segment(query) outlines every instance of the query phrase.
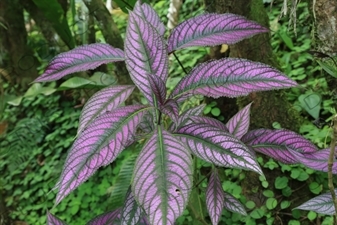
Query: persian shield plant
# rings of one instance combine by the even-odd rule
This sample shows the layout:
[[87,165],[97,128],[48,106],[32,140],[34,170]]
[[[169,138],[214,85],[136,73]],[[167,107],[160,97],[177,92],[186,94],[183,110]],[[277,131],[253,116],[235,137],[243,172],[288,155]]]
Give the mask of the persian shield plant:
[[[187,20],[174,28],[166,41],[164,37],[165,28],[156,12],[149,5],[138,2],[130,13],[125,40],[124,51],[103,43],[86,45],[58,55],[50,63],[43,74],[35,82],[53,81],[72,73],[96,68],[102,64],[124,61],[135,86],[129,85],[109,86],[99,91],[89,99],[82,111],[80,119],[77,137],[69,152],[60,178],[55,187],[58,191],[56,199],[57,204],[92,175],[100,167],[108,165],[128,146],[139,140],[139,135],[146,136],[142,149],[137,158],[130,187],[123,208],[103,214],[88,222],[88,224],[174,224],[175,220],[182,214],[188,202],[193,182],[193,158],[198,157],[214,165],[208,184],[206,195],[207,208],[213,225],[219,222],[223,208],[246,215],[244,207],[231,195],[223,191],[217,167],[228,167],[254,171],[264,175],[256,160],[255,150],[287,163],[301,163],[317,169],[325,169],[323,163],[316,165],[317,158],[315,146],[294,132],[283,130],[258,129],[248,132],[250,103],[225,124],[211,118],[202,116],[204,106],[200,105],[181,112],[181,104],[195,94],[216,98],[224,96],[229,97],[245,96],[252,92],[294,87],[298,85],[279,71],[267,65],[243,59],[228,58],[206,62],[198,65],[179,81],[171,93],[167,95],[166,84],[168,78],[169,54],[184,48],[195,46],[211,46],[223,44],[233,44],[259,33],[268,32],[266,28],[241,16],[230,14],[203,14]],[[148,105],[122,105],[130,95],[136,86],[147,100]],[[65,223],[48,212],[48,224],[63,224]]]

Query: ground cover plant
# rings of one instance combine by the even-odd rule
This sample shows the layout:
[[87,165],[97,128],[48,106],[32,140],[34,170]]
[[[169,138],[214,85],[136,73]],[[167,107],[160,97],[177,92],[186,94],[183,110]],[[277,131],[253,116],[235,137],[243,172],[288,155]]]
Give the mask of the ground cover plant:
[[[197,157],[213,165],[208,181],[206,196],[206,204],[212,224],[218,224],[223,208],[246,216],[245,207],[235,198],[223,190],[218,172],[219,167],[242,169],[256,172],[264,176],[257,160],[255,152],[260,152],[284,163],[291,164],[300,163],[312,169],[327,172],[330,149],[318,150],[314,144],[294,132],[287,130],[258,129],[249,131],[249,122],[250,103],[224,124],[212,118],[201,116],[205,105],[199,105],[181,112],[181,105],[196,95],[216,98],[245,96],[252,92],[296,87],[297,83],[276,69],[264,64],[243,59],[228,58],[206,62],[198,65],[179,81],[169,94],[166,89],[169,68],[168,55],[188,47],[233,44],[257,34],[270,31],[255,22],[234,14],[204,14],[188,19],[173,29],[168,39],[164,40],[165,27],[154,10],[148,4],[137,1],[133,10],[129,12],[129,18],[125,40],[124,51],[103,43],[86,45],[58,55],[52,60],[43,74],[34,82],[41,82],[57,80],[69,74],[96,68],[100,65],[120,61],[124,61],[135,86],[129,85],[110,86],[99,91],[89,99],[82,111],[78,128],[77,137],[69,152],[60,178],[54,188],[58,190],[56,198],[56,205],[97,171],[100,167],[108,165],[114,161],[123,150],[135,142],[139,142],[143,145],[135,163],[131,184],[123,207],[96,217],[87,224],[174,224],[177,218],[183,213],[193,189],[194,161]],[[125,105],[124,101],[131,95],[136,86],[147,100],[148,104]],[[65,224],[65,222],[48,212],[48,224]],[[332,172],[337,173],[337,166],[332,166]],[[331,203],[325,205],[334,208]],[[315,209],[311,206],[305,209]]]

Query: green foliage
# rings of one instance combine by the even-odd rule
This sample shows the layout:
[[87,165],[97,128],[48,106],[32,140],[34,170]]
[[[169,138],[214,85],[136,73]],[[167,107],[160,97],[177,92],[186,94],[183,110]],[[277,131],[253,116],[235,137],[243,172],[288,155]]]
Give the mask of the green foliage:
[[[6,205],[11,211],[10,217],[16,220],[38,225],[46,224],[46,210],[52,208],[55,197],[54,192],[50,192],[58,178],[65,159],[66,153],[76,135],[80,109],[74,109],[76,102],[72,99],[67,99],[63,96],[55,94],[46,98],[42,95],[38,95],[30,98],[26,98],[22,100],[22,106],[19,108],[6,105],[2,119],[5,119],[16,125],[10,128],[6,136],[1,138],[0,143],[0,169],[1,173],[0,184],[0,190],[4,193]],[[110,177],[116,177],[121,166],[115,166],[102,169],[73,193],[56,208],[52,212],[60,212],[66,222],[70,219],[76,224],[84,224],[89,216],[100,214],[112,208],[112,202],[106,200],[109,195],[111,187],[117,185]],[[124,155],[119,157],[115,165],[120,165],[119,160],[125,160],[132,153],[126,150]]]

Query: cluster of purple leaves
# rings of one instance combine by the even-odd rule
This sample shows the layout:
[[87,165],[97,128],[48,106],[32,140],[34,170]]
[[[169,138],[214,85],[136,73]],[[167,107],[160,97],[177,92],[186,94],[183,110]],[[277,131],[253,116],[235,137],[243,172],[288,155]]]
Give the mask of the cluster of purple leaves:
[[[71,73],[93,69],[102,64],[124,61],[134,83],[148,101],[148,105],[133,105],[123,106],[123,103],[131,94],[135,86],[129,85],[110,86],[99,91],[89,99],[82,111],[80,119],[77,138],[69,151],[61,176],[55,187],[58,191],[56,199],[56,205],[77,187],[88,179],[99,167],[108,165],[116,159],[120,152],[137,140],[140,134],[148,133],[148,137],[136,161],[130,188],[123,207],[115,211],[101,215],[87,224],[127,224],[174,224],[187,205],[193,182],[193,170],[192,155],[217,166],[250,170],[264,175],[256,160],[255,152],[260,152],[285,163],[301,163],[316,170],[327,171],[327,150],[318,151],[314,145],[293,131],[260,129],[248,132],[250,120],[250,103],[225,124],[211,118],[202,116],[203,104],[180,113],[180,104],[195,94],[216,98],[245,96],[252,92],[294,87],[298,85],[279,71],[265,64],[242,59],[228,58],[206,62],[198,65],[178,83],[171,93],[167,96],[166,83],[168,76],[169,54],[180,49],[192,46],[205,46],[225,44],[233,44],[259,33],[268,32],[266,28],[241,16],[230,14],[204,14],[187,20],[173,29],[167,41],[164,40],[165,27],[154,10],[147,4],[142,4],[138,1],[129,16],[124,51],[103,43],[82,46],[56,56],[36,82],[57,80]],[[216,169],[214,168],[210,177],[206,195],[207,208],[213,224],[218,224],[223,208],[245,215],[245,210],[239,201],[229,194],[224,192]],[[48,213],[48,224],[65,224],[49,213]],[[164,126],[163,120],[169,121],[170,126]],[[335,166],[332,171],[337,172]]]

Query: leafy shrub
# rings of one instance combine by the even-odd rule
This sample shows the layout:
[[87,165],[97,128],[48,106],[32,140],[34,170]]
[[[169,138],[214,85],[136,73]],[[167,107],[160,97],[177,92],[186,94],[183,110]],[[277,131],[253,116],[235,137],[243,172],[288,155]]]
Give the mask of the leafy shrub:
[[[242,59],[221,59],[199,64],[177,83],[167,96],[166,84],[168,76],[168,55],[186,47],[231,44],[269,30],[241,16],[230,14],[203,14],[184,21],[173,30],[166,43],[163,38],[165,28],[155,11],[149,5],[137,2],[133,11],[129,15],[124,51],[103,43],[83,46],[57,56],[51,61],[43,75],[38,78],[36,82],[51,81],[59,79],[71,73],[93,69],[102,64],[125,60],[127,68],[134,83],[147,100],[148,104],[123,106],[123,103],[131,94],[135,86],[127,85],[111,86],[103,89],[90,98],[82,110],[76,139],[69,152],[60,178],[55,187],[58,191],[56,198],[57,205],[101,167],[112,163],[122,151],[133,143],[140,141],[142,148],[135,162],[130,188],[126,195],[124,204],[121,208],[103,214],[91,220],[88,224],[120,223],[125,224],[173,224],[184,212],[193,188],[193,179],[196,171],[194,167],[196,156],[212,165],[205,195],[207,208],[212,224],[218,224],[223,208],[246,216],[245,207],[232,195],[223,190],[217,166],[254,171],[261,175],[261,180],[266,181],[258,163],[255,152],[260,152],[286,164],[303,164],[312,169],[326,172],[329,149],[318,151],[315,145],[294,132],[287,130],[258,129],[249,131],[249,122],[250,103],[224,124],[212,118],[201,116],[205,106],[201,105],[179,112],[183,102],[196,95],[201,95],[216,98],[245,96],[252,92],[294,87],[298,84],[279,71],[265,64]],[[267,209],[274,209],[278,203],[275,197],[267,192]],[[277,189],[287,188],[287,177],[281,177],[274,182]],[[65,224],[61,220],[48,213],[49,224]],[[253,218],[262,218],[263,209],[257,209],[250,214]],[[246,203],[247,207],[252,207],[252,203]],[[336,165],[332,172],[337,173]],[[203,222],[205,218],[197,218]],[[302,176],[300,171],[296,176]]]

